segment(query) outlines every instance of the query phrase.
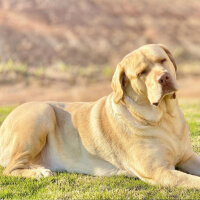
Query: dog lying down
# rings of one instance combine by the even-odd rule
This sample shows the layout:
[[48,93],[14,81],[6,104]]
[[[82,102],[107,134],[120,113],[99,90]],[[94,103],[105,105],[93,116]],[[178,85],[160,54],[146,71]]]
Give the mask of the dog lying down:
[[[54,171],[63,171],[89,174],[97,176],[108,176],[124,174],[129,176],[138,177],[146,182],[153,184],[167,186],[178,186],[190,188],[200,188],[200,158],[193,152],[189,136],[189,131],[183,115],[178,105],[176,97],[177,86],[176,83],[176,72],[177,68],[174,60],[168,49],[162,45],[156,44],[152,44],[143,46],[124,57],[117,67],[112,80],[113,93],[94,102],[59,103],[57,102],[34,102],[26,103],[16,108],[6,119],[0,129],[0,164],[5,168],[4,175],[19,176],[37,178],[50,176]],[[177,166],[181,171],[175,170]]]

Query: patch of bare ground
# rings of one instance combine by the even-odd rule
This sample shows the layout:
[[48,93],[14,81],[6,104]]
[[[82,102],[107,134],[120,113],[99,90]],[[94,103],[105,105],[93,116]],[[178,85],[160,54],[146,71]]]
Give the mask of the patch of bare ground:
[[[103,96],[108,95],[112,90],[110,85],[111,85],[110,81],[100,81],[96,83],[84,84],[76,84],[72,86],[63,82],[58,82],[54,81],[53,83],[49,84],[39,85],[41,84],[33,84],[27,85],[21,82],[17,83],[1,85],[0,88],[0,105],[20,104],[25,102],[32,101],[69,101],[67,102],[76,101],[93,101],[98,99]],[[197,76],[187,76],[178,80],[179,91],[178,92],[178,97],[182,99],[200,99],[200,78]]]

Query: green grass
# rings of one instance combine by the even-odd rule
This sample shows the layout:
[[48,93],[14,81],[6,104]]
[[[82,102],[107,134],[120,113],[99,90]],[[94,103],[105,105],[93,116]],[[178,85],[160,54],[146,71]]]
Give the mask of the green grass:
[[[103,177],[96,177],[78,174],[58,173],[54,176],[47,178],[43,178],[39,180],[11,177],[6,177],[2,175],[3,168],[0,168],[0,199],[200,199],[200,191],[193,189],[168,188],[149,185],[140,180],[123,176]],[[181,107],[185,115],[187,122],[190,127],[192,144],[196,152],[200,153],[200,149],[198,148],[200,145],[200,103],[192,101],[181,102]],[[0,124],[3,120],[14,107],[0,107]]]

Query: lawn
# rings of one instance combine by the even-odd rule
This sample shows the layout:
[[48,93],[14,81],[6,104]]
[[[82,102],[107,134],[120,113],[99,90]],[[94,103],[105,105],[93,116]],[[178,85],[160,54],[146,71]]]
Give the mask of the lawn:
[[[0,168],[0,199],[200,199],[200,190],[192,189],[168,188],[153,186],[147,184],[140,180],[123,176],[103,177],[95,177],[86,175],[63,173],[58,173],[54,176],[47,178],[43,178],[39,180],[11,177],[6,177],[2,176],[3,168]],[[187,121],[190,127],[192,144],[193,144],[194,150],[200,154],[200,102],[196,101],[181,101],[181,107],[185,115]],[[14,107],[1,107],[0,110],[0,124],[7,115]]]

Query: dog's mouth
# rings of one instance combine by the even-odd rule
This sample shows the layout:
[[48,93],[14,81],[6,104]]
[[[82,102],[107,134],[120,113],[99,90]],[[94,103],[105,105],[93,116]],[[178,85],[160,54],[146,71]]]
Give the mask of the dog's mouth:
[[162,100],[166,98],[171,99],[176,99],[176,93],[178,89],[176,84],[175,79],[174,81],[171,77],[170,81],[162,83],[160,84],[159,82],[157,86],[159,91],[161,91],[156,94],[155,96],[151,95],[150,101],[154,106],[158,106]]
[[167,94],[162,97],[161,100],[160,100],[157,102],[151,103],[155,106],[158,106],[159,104],[162,100],[163,99],[165,98],[163,97],[169,96],[169,99],[176,99],[176,92],[172,92],[174,93]]

